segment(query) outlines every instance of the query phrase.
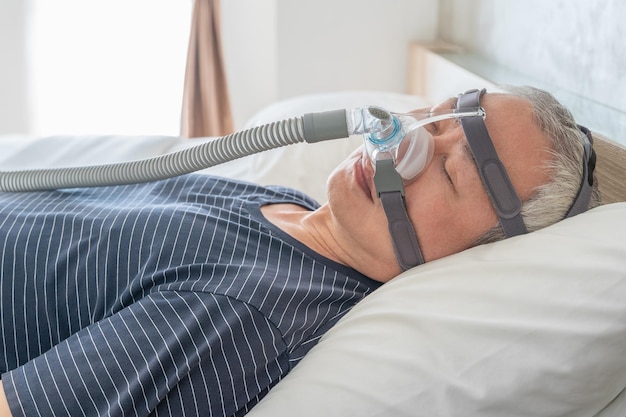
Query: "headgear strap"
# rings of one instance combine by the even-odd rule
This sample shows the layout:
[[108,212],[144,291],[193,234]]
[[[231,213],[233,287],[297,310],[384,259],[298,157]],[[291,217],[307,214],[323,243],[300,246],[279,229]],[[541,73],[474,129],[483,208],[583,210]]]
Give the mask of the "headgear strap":
[[[480,177],[495,210],[506,237],[528,233],[521,215],[522,202],[514,188],[505,167],[498,156],[483,119],[481,116],[473,116],[460,119],[468,143],[477,165]],[[457,109],[473,108],[480,107],[480,99],[485,90],[471,90],[459,95]]]
[[388,220],[388,226],[394,249],[397,261],[402,270],[407,270],[413,267],[424,263],[424,259],[418,242],[415,230],[411,222],[406,209],[404,187],[402,178],[395,168],[391,159],[376,160],[376,169],[374,177],[374,181],[377,192]]
[[572,204],[565,217],[566,218],[572,217],[587,210],[590,202],[593,188],[593,173],[595,169],[596,159],[596,155],[593,146],[593,137],[589,129],[581,125],[577,125],[580,131],[583,143],[583,173],[580,186],[577,194]]
[[[506,237],[527,233],[521,214],[522,203],[512,184],[504,166],[498,157],[495,148],[486,128],[483,118],[479,116],[473,116],[460,119],[468,143],[476,162],[481,179],[499,218]],[[595,168],[596,156],[593,146],[593,138],[591,132],[585,127],[578,124],[583,144],[583,172],[580,186],[576,196],[565,217],[566,218],[574,216],[588,210],[593,188],[593,173]],[[485,90],[471,90],[459,95],[457,109],[480,107],[480,99]]]

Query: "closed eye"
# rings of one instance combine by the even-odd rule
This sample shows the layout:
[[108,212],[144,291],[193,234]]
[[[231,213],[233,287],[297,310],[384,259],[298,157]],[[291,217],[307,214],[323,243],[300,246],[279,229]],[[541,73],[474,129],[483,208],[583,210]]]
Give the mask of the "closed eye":
[[446,180],[449,184],[450,186],[454,187],[454,184],[451,177],[448,172],[446,168],[446,162],[447,158],[444,156],[442,156],[441,159],[441,171],[444,176]]

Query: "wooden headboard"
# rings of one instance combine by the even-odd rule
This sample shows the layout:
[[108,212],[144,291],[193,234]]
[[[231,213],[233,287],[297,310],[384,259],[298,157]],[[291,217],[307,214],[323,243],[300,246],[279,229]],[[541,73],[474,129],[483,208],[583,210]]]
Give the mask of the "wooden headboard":
[[599,185],[603,203],[609,203],[621,201],[626,201],[626,148],[598,134],[594,134],[594,146],[597,156],[596,173]]
[[[462,50],[457,46],[442,42],[417,42],[409,45],[408,58],[408,93],[428,98],[433,104],[471,88],[494,88],[497,84],[467,68],[477,66],[475,62],[466,61],[467,66],[459,59],[453,60],[449,58],[450,54],[462,57]],[[603,203],[607,204],[615,202],[626,201],[626,146],[621,145],[597,133],[593,133],[594,139],[594,148],[597,154],[596,177],[598,181]]]

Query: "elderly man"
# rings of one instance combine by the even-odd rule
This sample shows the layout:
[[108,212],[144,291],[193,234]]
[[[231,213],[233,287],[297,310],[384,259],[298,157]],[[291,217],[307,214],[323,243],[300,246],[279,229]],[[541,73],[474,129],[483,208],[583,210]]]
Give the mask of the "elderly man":
[[0,193],[0,338],[0,415],[27,416],[97,415],[241,416],[258,402],[354,304],[403,270],[465,249],[477,244],[539,229],[598,203],[592,188],[593,154],[588,134],[580,130],[569,113],[548,94],[530,88],[495,94],[471,91],[425,112],[430,114],[481,107],[481,115],[439,119],[423,126],[433,140],[432,160],[415,179],[396,179],[396,166],[375,163],[359,148],[334,171],[328,182],[328,203],[321,206],[296,190],[267,187],[201,175],[189,175],[147,184],[24,193]]

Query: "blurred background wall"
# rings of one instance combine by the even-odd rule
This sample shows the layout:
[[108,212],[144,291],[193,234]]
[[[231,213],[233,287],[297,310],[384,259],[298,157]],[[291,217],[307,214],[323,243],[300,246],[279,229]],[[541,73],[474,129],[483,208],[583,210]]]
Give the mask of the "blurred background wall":
[[490,60],[541,81],[579,94],[593,100],[604,103],[626,112],[626,94],[617,94],[626,91],[626,2],[619,0],[440,0],[439,33],[441,38],[466,47]]
[[224,52],[235,121],[239,125],[261,107],[277,100],[308,93],[361,89],[403,92],[406,87],[406,64],[407,44],[412,40],[434,40],[437,35],[439,8],[439,0],[394,0],[383,2],[367,0],[223,0],[222,5]]
[[440,0],[440,7],[438,35],[441,39],[460,45],[508,74],[501,79],[507,83],[517,75],[529,83],[549,90],[570,107],[580,121],[626,144],[626,24],[626,2],[618,0]]

